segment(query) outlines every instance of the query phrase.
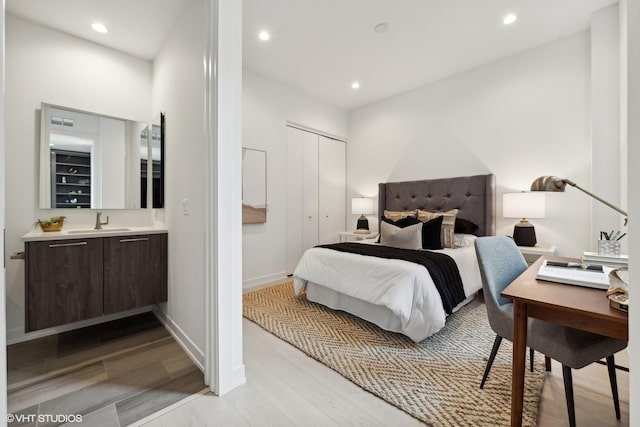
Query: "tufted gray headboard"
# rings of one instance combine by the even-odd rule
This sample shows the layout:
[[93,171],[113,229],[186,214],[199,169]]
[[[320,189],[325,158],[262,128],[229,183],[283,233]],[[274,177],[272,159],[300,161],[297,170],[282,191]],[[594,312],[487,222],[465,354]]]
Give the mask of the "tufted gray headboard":
[[379,189],[378,202],[379,206],[378,213],[381,217],[385,209],[399,211],[419,209],[435,212],[459,209],[458,217],[471,221],[479,226],[474,234],[480,236],[495,235],[495,178],[493,174],[484,175],[388,183],[379,183]]

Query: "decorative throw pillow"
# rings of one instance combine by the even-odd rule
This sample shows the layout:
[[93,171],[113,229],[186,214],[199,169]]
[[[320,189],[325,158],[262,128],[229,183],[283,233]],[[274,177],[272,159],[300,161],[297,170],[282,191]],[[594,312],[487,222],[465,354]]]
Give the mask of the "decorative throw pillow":
[[406,249],[422,249],[422,223],[415,224],[404,228],[397,227],[386,222],[381,222],[381,233],[380,244],[387,246]]
[[417,216],[417,210],[405,211],[394,211],[384,210],[384,217],[391,220],[396,221],[408,217],[412,217],[416,218]]
[[465,234],[472,234],[480,227],[471,221],[456,216],[454,229],[454,233]]
[[[396,221],[387,218],[383,216],[380,218],[381,222],[385,222],[400,228],[404,228],[410,225],[414,225],[415,224],[420,223],[420,221],[416,219],[418,218],[408,217],[402,218]],[[380,243],[381,235],[380,233],[375,243]]]
[[478,236],[471,234],[466,234],[454,233],[455,245],[455,247],[465,247],[474,246],[475,241],[478,237]]
[[424,222],[429,221],[441,215],[443,219],[441,230],[441,238],[442,246],[446,248],[450,248],[454,247],[454,228],[457,212],[458,214],[458,209],[454,209],[444,212],[433,212],[418,210],[418,219]]
[[441,240],[441,230],[444,217],[439,215],[438,217],[423,223],[422,232],[422,249],[441,249],[443,248]]

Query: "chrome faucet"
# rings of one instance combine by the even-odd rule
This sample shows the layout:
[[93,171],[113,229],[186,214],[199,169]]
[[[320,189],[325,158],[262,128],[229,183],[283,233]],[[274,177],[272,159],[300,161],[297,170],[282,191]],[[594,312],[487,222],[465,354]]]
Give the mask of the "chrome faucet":
[[109,222],[109,218],[107,215],[107,221],[105,222],[101,222],[101,218],[102,212],[100,211],[99,210],[96,214],[96,219],[95,230],[101,230],[103,225],[107,225]]

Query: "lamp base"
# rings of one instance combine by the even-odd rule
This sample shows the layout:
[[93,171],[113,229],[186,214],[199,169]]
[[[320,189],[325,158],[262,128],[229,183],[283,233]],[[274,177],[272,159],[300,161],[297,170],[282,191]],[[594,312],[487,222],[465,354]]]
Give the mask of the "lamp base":
[[527,222],[520,222],[514,226],[513,239],[517,246],[535,246],[537,242],[536,238],[535,229],[531,223]]
[[363,215],[362,215],[358,218],[357,223],[356,230],[369,230],[369,226],[368,219]]

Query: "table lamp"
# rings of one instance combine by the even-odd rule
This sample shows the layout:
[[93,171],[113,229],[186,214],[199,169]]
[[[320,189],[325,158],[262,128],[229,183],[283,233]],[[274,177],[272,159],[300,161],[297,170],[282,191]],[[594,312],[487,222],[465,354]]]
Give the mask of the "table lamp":
[[365,215],[370,215],[374,213],[374,200],[370,198],[360,197],[356,198],[352,198],[352,214],[356,215],[358,214],[362,215],[357,219],[356,233],[361,233],[365,234],[369,232],[369,227],[368,220]]
[[625,216],[625,226],[627,223],[628,217],[628,213],[620,208],[579,186],[574,182],[568,179],[559,178],[555,176],[541,176],[533,181],[531,185],[531,191],[564,192],[567,184],[574,187]]
[[527,192],[521,192],[519,193],[503,193],[503,217],[510,218],[521,218],[520,222],[514,225],[513,238],[517,246],[535,246],[537,242],[534,227],[526,218],[545,218],[545,197],[544,193]]

